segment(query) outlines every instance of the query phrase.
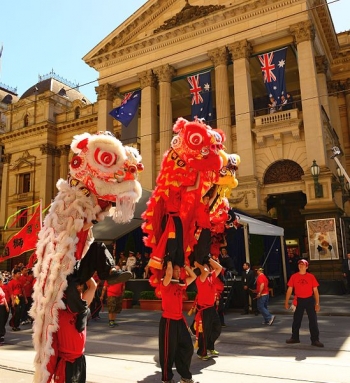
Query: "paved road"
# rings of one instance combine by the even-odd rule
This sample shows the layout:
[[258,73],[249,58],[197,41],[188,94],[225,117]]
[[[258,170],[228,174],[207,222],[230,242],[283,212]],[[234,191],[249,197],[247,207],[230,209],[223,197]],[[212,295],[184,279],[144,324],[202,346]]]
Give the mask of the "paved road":
[[[263,326],[261,316],[251,315],[245,316],[236,311],[230,311],[226,316],[227,327],[223,330],[217,345],[221,355],[206,362],[200,360],[194,355],[192,361],[192,371],[194,379],[201,383],[254,383],[258,382],[275,383],[294,383],[298,382],[327,383],[350,383],[350,296],[331,296],[321,296],[321,312],[319,316],[320,340],[326,345],[323,350],[310,345],[307,318],[304,318],[301,334],[301,343],[296,345],[286,345],[285,340],[290,337],[292,314],[283,309],[283,296],[272,298],[270,302],[270,310],[278,316],[273,326]],[[134,309],[122,311],[118,319],[119,326],[112,329],[108,327],[107,314],[102,312],[100,322],[89,322],[86,352],[88,369],[88,382],[93,383],[152,383],[161,381],[160,369],[158,361],[157,338],[160,313]],[[31,343],[31,329],[23,325],[23,330],[19,332],[8,331],[5,344],[0,349],[0,383],[32,383],[34,354]],[[180,378],[175,371],[175,378],[178,382]]]

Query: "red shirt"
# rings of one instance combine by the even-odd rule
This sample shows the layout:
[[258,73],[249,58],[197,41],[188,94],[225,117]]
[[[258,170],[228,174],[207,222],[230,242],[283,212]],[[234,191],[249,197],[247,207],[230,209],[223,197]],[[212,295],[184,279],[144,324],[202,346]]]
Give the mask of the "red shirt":
[[23,287],[24,291],[26,297],[30,297],[32,295],[33,289],[33,281],[34,277],[31,275],[21,275],[20,279],[19,279]]
[[257,289],[257,293],[260,293],[260,288],[263,283],[264,285],[262,292],[261,290],[261,295],[268,295],[269,293],[268,282],[269,284],[268,278],[263,274],[259,274],[256,281]]
[[177,320],[182,319],[183,317],[182,308],[183,310],[183,290],[186,290],[186,286],[181,286],[177,283],[169,283],[169,285],[165,286],[161,283],[161,289],[160,287],[162,299],[162,311],[163,309],[162,317]]
[[107,281],[105,281],[104,286],[106,287],[107,291],[107,297],[110,297],[115,296],[113,297],[118,297],[122,296],[124,291],[125,283],[119,283],[111,285],[108,284]]
[[197,302],[199,306],[213,306],[215,302],[216,294],[216,286],[215,279],[217,278],[215,273],[213,270],[207,277],[204,282],[201,282],[199,277],[196,278],[196,284],[198,292],[197,297]]
[[202,228],[205,229],[210,229],[211,227],[211,225],[209,215],[209,205],[201,202],[198,205],[198,206],[195,213],[196,215],[196,222],[197,226]]
[[12,280],[8,282],[7,287],[8,285],[8,290],[10,294],[10,296],[13,295],[22,295],[23,293],[23,287],[20,281],[21,280],[12,279]]
[[288,282],[288,286],[294,288],[294,295],[300,298],[307,298],[312,296],[313,294],[313,288],[318,287],[319,285],[314,275],[309,273],[304,274],[300,274],[298,271],[297,273],[293,274],[289,280]]
[[168,201],[167,199],[165,203],[166,211],[168,212],[177,213],[180,211],[181,203],[181,193],[180,189],[175,189],[171,187],[169,188],[169,192]]

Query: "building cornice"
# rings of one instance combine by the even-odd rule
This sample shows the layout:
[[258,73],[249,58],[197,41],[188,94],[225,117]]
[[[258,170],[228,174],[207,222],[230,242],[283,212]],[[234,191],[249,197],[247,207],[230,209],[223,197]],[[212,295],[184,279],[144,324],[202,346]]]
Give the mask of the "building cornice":
[[43,124],[17,129],[13,131],[5,133],[0,136],[0,142],[5,144],[19,139],[23,140],[23,138],[37,135],[44,132],[48,132],[51,131],[55,133],[56,132],[56,128],[54,124],[44,123],[46,124]]
[[[106,44],[105,48],[100,50],[97,55],[86,62],[98,71],[104,68],[110,67],[130,60],[149,55],[153,52],[184,41],[193,39],[203,34],[212,33],[217,30],[224,29],[228,29],[237,24],[251,19],[255,17],[262,17],[270,12],[275,12],[281,9],[286,10],[289,6],[299,3],[299,0],[258,0],[247,4],[238,6],[234,8],[223,9],[207,16],[198,21],[194,20],[183,25],[153,35],[124,47],[121,40],[118,44],[111,43],[115,39],[119,39],[119,35],[114,37],[111,42]],[[157,9],[156,16],[152,15],[153,19],[161,13]],[[131,30],[133,23],[125,29]],[[143,29],[147,25],[146,21],[143,22]],[[146,10],[147,16],[150,10]],[[119,34],[124,34],[124,31]],[[142,29],[140,26],[139,31]]]

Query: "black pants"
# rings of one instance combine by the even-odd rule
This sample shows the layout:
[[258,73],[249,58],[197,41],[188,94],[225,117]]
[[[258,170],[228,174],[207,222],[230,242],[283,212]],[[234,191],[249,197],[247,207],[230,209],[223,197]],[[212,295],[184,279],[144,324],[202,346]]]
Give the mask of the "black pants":
[[162,373],[162,381],[170,381],[173,377],[172,367],[174,363],[177,371],[183,379],[191,379],[192,375],[190,371],[190,366],[194,348],[192,342],[188,329],[183,319],[175,320],[161,317],[159,327],[159,356]]
[[[207,355],[208,350],[215,350],[215,342],[219,337],[221,333],[221,325],[219,316],[214,305],[211,307],[207,308],[202,311],[202,320],[203,332],[199,334],[198,343],[199,349],[198,347],[197,353],[199,356],[203,356]],[[200,309],[200,307],[197,308]]]
[[[169,255],[173,265],[177,265],[181,267],[184,265],[184,260],[183,237],[183,228],[181,218],[178,216],[172,216],[174,221],[175,229],[175,238],[168,238],[166,246],[166,254]],[[168,218],[169,220],[169,215],[165,215],[162,221],[162,228],[164,231]]]
[[30,296],[28,297],[27,298],[27,303],[25,304],[25,308],[23,309],[21,321],[25,321],[29,319],[30,319],[29,312],[30,309],[32,305],[33,301],[32,297]]
[[86,362],[85,357],[83,354],[82,356],[76,359],[73,363],[67,362],[66,361],[66,365],[65,374],[66,374],[65,381],[67,383],[85,383],[86,381]]
[[7,312],[5,305],[0,305],[0,338],[2,338],[5,336],[6,332],[6,324],[9,316],[9,312]]
[[19,304],[14,306],[14,308],[11,304],[11,310],[12,316],[10,320],[10,326],[18,328],[20,325],[21,320],[23,313],[25,309],[25,300],[24,296],[20,296],[19,299]]
[[115,266],[114,260],[112,256],[104,243],[93,242],[84,257],[78,262],[76,266],[77,272],[77,277],[80,283],[84,283],[90,279],[96,270],[98,275],[101,280],[105,280],[108,278],[111,268]]
[[313,296],[307,298],[297,298],[297,304],[295,312],[294,312],[292,328],[292,338],[298,340],[299,340],[299,333],[304,313],[305,309],[308,315],[309,323],[309,329],[311,337],[310,338],[312,342],[319,340],[319,332],[317,320],[317,315],[315,309],[315,300]]
[[253,298],[255,298],[255,293],[249,289],[245,290],[244,291],[244,311],[247,313],[249,313],[249,297],[251,297],[252,309],[252,310],[254,313],[258,311],[257,308],[257,300]]
[[346,273],[347,287],[346,285],[347,293],[350,294],[350,293],[350,271]]
[[210,254],[211,238],[211,234],[210,229],[202,229],[199,237],[198,240],[193,249],[193,252],[190,254],[189,259],[192,267],[194,263],[194,260],[200,264],[203,264],[203,259]]

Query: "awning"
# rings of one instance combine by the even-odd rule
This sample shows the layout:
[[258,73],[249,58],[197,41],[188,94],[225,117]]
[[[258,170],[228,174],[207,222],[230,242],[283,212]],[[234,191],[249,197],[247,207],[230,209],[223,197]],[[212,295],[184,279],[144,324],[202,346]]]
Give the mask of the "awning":
[[139,201],[136,205],[135,209],[134,218],[130,222],[122,224],[118,224],[113,221],[111,217],[107,217],[102,221],[97,224],[93,226],[93,233],[95,240],[99,242],[108,242],[116,240],[132,231],[137,228],[143,223],[143,219],[141,217],[142,213],[146,210],[147,204],[152,192],[142,188],[142,196]]
[[284,229],[280,227],[261,221],[235,212],[236,217],[239,223],[243,225],[248,225],[249,233],[254,234],[260,235],[277,236],[284,236]]

